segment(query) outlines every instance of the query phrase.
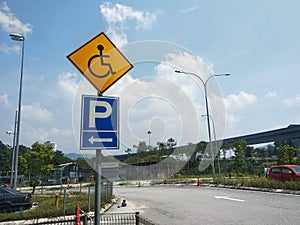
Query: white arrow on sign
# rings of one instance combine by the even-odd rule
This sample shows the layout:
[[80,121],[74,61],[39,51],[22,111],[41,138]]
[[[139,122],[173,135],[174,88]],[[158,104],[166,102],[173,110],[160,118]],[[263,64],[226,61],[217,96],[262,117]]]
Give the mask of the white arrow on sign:
[[94,142],[113,142],[113,139],[111,138],[95,138],[92,136],[87,140],[92,144],[94,144]]
[[243,202],[246,200],[239,199],[231,198],[227,196],[215,196],[216,199],[222,199],[234,201]]

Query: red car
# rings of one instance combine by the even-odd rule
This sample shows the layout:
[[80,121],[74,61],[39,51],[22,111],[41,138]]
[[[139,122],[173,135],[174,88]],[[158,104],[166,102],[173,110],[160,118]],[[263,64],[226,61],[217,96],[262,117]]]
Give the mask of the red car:
[[278,166],[272,166],[268,168],[268,177],[272,179],[274,179],[282,181],[292,181],[299,180],[300,182],[300,165],[280,165]]

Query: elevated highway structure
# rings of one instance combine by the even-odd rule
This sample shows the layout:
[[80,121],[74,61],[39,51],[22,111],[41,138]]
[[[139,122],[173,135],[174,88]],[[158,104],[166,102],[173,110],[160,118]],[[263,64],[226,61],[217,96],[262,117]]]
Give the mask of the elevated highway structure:
[[300,125],[289,125],[288,127],[284,128],[276,129],[268,131],[260,132],[252,134],[228,138],[223,139],[223,141],[228,143],[232,143],[238,140],[244,140],[246,141],[248,145],[252,145],[266,143],[279,141],[290,140],[296,148],[300,148]]

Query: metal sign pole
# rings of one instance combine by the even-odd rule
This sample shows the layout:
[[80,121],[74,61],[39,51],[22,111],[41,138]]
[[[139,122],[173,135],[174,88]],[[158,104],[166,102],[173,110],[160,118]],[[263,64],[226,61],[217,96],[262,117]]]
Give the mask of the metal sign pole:
[[100,220],[101,202],[101,164],[102,156],[101,149],[97,150],[96,151],[96,160],[95,177],[95,207],[94,205],[95,211],[95,225],[100,225]]
[[[95,207],[94,205],[95,211],[95,225],[100,225],[101,217],[101,169],[102,153],[101,149],[97,149],[99,150],[96,150],[96,158],[95,173],[94,177],[95,181]],[[99,92],[98,91],[98,96],[102,96],[103,95]]]

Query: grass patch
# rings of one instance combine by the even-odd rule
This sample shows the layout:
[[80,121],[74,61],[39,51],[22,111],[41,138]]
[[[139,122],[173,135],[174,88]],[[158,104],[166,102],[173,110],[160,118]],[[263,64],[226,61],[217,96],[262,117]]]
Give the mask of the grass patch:
[[[50,195],[33,195],[32,198],[33,202],[37,202],[39,207],[29,210],[12,213],[0,213],[0,222],[20,220],[26,220],[42,218],[51,218],[61,216],[63,216],[63,202],[64,198],[63,194],[59,195],[59,200],[58,207],[56,207],[55,202],[55,194]],[[66,202],[65,215],[75,215],[75,209],[77,202],[80,207],[84,212],[88,212],[88,195],[85,193],[72,193],[67,194]],[[90,210],[94,212],[94,194],[90,194]],[[108,202],[102,203],[101,206],[104,207],[107,203],[111,201],[111,198]]]

